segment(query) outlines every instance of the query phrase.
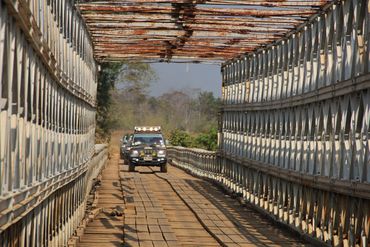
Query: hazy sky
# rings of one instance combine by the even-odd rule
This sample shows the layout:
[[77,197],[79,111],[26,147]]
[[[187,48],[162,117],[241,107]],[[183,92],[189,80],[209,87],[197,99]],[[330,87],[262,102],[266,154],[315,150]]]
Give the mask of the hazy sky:
[[159,96],[165,92],[173,90],[189,89],[200,89],[203,91],[210,91],[214,93],[214,95],[219,97],[221,94],[221,81],[220,66],[218,65],[197,64],[163,63],[153,63],[152,66],[155,70],[159,78],[157,82],[153,83],[150,90],[150,94],[154,96]]

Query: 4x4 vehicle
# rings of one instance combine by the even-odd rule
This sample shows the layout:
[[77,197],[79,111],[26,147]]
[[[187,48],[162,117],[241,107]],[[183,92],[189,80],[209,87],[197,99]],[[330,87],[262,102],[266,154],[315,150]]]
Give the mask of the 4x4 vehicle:
[[162,173],[163,172],[167,172],[167,156],[165,142],[163,135],[162,135],[160,126],[154,126],[152,127],[135,127],[131,142],[131,148],[129,152],[128,162],[129,166],[129,171],[134,171],[136,166],[159,166]]
[[120,158],[126,160],[127,160],[129,156],[129,152],[131,148],[133,134],[126,134],[121,140],[120,154]]

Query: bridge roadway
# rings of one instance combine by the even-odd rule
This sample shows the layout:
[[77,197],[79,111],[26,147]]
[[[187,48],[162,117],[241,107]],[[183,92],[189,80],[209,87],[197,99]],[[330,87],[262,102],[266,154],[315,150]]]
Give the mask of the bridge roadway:
[[[102,181],[98,193],[98,202],[97,207],[102,209],[101,213],[96,216],[94,220],[87,225],[77,245],[82,246],[130,246],[308,246],[303,240],[280,228],[247,206],[243,206],[236,200],[228,196],[208,182],[194,177],[175,167],[169,166],[168,173],[160,173],[158,168],[137,167],[135,173],[128,173],[128,167],[119,159],[118,148],[113,148],[111,159],[102,173]],[[124,209],[123,216],[111,216],[119,211],[119,206]]]

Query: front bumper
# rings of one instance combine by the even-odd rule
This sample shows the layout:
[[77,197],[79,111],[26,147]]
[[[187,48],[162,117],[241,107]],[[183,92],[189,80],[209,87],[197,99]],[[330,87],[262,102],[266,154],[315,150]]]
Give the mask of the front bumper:
[[130,157],[129,159],[130,163],[134,164],[136,166],[159,166],[167,163],[167,159],[166,157],[154,158],[151,160],[145,160],[141,157]]

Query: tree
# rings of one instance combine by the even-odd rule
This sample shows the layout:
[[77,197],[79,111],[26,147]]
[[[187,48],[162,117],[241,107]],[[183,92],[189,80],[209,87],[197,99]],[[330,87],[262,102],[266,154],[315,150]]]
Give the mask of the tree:
[[109,114],[110,108],[112,104],[111,94],[111,90],[114,88],[117,77],[121,70],[122,64],[118,63],[102,63],[100,72],[98,75],[97,96],[96,101],[97,105],[96,112],[96,140],[99,144],[99,142],[106,142],[110,139],[111,121]]
[[[128,119],[122,119],[122,116],[117,115],[118,110],[122,110],[122,105],[120,105],[120,98],[115,96],[120,95],[124,97],[131,97],[136,103],[141,102],[141,98],[146,98],[146,90],[152,82],[156,79],[156,75],[150,65],[142,62],[128,62],[127,61],[120,63],[104,63],[100,64],[101,68],[98,78],[97,99],[96,131],[96,142],[108,142],[110,138],[111,130],[116,128],[122,124],[122,121]],[[117,93],[116,89],[116,85],[124,87],[123,94]],[[125,110],[129,114],[131,106],[127,106]],[[140,108],[140,104],[135,105]]]
[[218,110],[220,103],[219,99],[215,98],[212,92],[200,92],[198,96],[198,103],[199,111],[202,116],[207,116],[205,117],[209,120],[217,116]]
[[157,76],[155,72],[148,63],[136,62],[126,62],[122,64],[120,73],[119,73],[117,82],[123,86],[123,90],[135,97],[143,97],[147,96],[147,91],[151,83],[157,80]]
[[163,94],[160,98],[161,101],[165,102],[168,107],[166,112],[164,112],[168,117],[169,121],[173,122],[174,128],[184,129],[189,131],[191,128],[190,124],[192,117],[192,106],[191,108],[192,101],[191,97],[185,93],[181,91],[170,91],[170,92]]
[[186,132],[177,128],[170,133],[169,140],[171,144],[171,145],[178,146],[188,147],[192,146],[192,139],[190,135]]

